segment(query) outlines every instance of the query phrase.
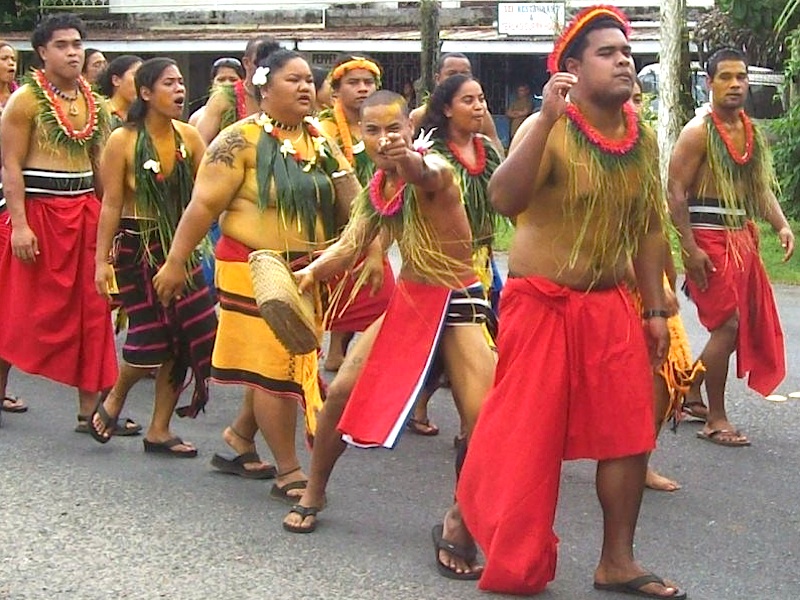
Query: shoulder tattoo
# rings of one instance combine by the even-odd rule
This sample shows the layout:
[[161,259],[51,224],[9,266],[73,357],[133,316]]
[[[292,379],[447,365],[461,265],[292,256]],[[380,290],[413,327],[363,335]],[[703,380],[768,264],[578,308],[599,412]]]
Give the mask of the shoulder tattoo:
[[221,163],[230,168],[234,165],[235,154],[251,145],[244,135],[240,127],[235,127],[225,131],[215,139],[206,151],[205,162],[209,164]]

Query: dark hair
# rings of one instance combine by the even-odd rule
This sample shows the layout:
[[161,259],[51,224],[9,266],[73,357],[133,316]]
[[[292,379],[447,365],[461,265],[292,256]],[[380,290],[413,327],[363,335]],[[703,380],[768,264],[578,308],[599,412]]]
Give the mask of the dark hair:
[[[302,55],[295,51],[282,48],[271,53],[265,58],[256,63],[258,67],[264,67],[269,68],[270,72],[267,78],[267,86],[271,77],[277,71],[283,68],[291,60],[298,58],[305,60]],[[256,92],[256,97],[260,99],[260,88],[263,86],[255,86]]]
[[74,29],[78,31],[81,39],[85,39],[86,35],[86,31],[84,23],[77,15],[70,13],[56,13],[48,16],[39,23],[33,31],[30,40],[32,48],[36,54],[38,48],[45,46],[51,41],[54,32],[59,30]]
[[315,89],[320,90],[323,86],[329,72],[327,69],[320,67],[316,66],[312,66],[311,68],[314,79]]
[[364,109],[374,106],[389,106],[396,105],[401,107],[402,113],[407,119],[410,112],[406,100],[402,95],[392,91],[383,89],[385,90],[379,90],[368,96],[361,105],[360,112],[363,116]]
[[113,83],[113,76],[122,77],[132,67],[136,64],[144,62],[141,57],[134,55],[122,55],[112,60],[98,78],[97,84],[101,94],[109,98],[112,96],[115,90]]
[[135,76],[136,98],[129,109],[126,123],[130,124],[141,125],[143,122],[148,110],[147,102],[142,99],[141,94],[142,88],[153,89],[156,83],[164,71],[171,66],[178,66],[174,59],[163,57],[158,57],[144,61],[138,70]]
[[282,48],[276,39],[270,36],[260,36],[249,40],[246,47],[244,57],[252,57],[253,63],[257,65],[271,54]]
[[444,67],[446,60],[451,59],[458,59],[467,60],[469,63],[469,58],[465,54],[458,52],[443,53],[439,58],[436,65],[436,72],[440,74]]
[[716,74],[719,63],[725,61],[739,61],[744,63],[746,68],[748,66],[748,62],[744,53],[734,48],[728,47],[715,51],[708,60],[706,70],[709,80],[713,80]]
[[212,80],[214,79],[221,68],[230,68],[234,69],[240,78],[244,79],[245,75],[243,65],[239,59],[232,57],[222,57],[213,62],[210,75]]
[[454,97],[460,88],[469,81],[476,81],[474,77],[461,74],[456,74],[441,82],[435,87],[427,102],[424,117],[420,128],[428,131],[435,130],[432,136],[445,140],[449,137],[449,119],[444,113],[445,107],[451,105]]
[[81,71],[85,74],[87,72],[88,64],[90,59],[93,55],[103,53],[99,49],[95,48],[86,48],[84,51],[84,63]]
[[[351,61],[356,61],[360,59],[365,59],[373,63],[378,67],[379,73],[376,77],[373,73],[376,85],[376,88],[380,88],[383,75],[383,69],[380,63],[373,58],[365,54],[356,55],[341,55],[333,67],[332,67],[330,72],[332,73],[340,66]],[[341,78],[337,80],[331,79],[331,87],[335,92],[340,86],[341,82]]]
[[588,34],[594,31],[604,29],[617,29],[625,34],[625,27],[620,21],[615,18],[609,17],[601,17],[592,21],[581,30],[564,50],[560,58],[558,69],[564,71],[566,60],[570,58],[581,60],[582,56],[588,45]]

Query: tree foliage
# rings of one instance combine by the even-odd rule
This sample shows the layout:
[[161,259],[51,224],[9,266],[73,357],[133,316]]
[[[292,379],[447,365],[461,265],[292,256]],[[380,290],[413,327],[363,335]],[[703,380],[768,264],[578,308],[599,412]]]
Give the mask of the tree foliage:
[[25,31],[30,30],[34,27],[38,14],[39,8],[39,4],[38,0],[0,0],[0,31]]

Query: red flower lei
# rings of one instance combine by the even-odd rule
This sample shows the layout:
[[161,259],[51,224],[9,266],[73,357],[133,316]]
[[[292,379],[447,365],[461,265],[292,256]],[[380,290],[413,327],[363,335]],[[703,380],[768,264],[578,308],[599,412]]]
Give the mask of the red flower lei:
[[77,83],[79,91],[87,101],[87,121],[82,130],[75,130],[59,104],[51,82],[45,76],[42,70],[35,69],[32,76],[42,90],[53,111],[59,128],[72,140],[80,143],[90,139],[94,134],[98,120],[97,106],[93,94],[89,85],[83,77],[78,78]]
[[372,205],[379,214],[384,217],[391,217],[398,213],[403,206],[403,197],[406,185],[405,182],[401,185],[392,198],[387,201],[383,195],[383,186],[386,180],[386,172],[382,169],[377,168],[369,184],[369,198]]
[[236,108],[237,120],[240,120],[248,116],[246,105],[246,90],[243,81],[240,80],[234,83],[234,92],[236,104]]
[[628,154],[636,145],[639,139],[638,115],[636,110],[631,103],[626,102],[623,106],[626,122],[626,134],[621,140],[613,140],[605,137],[587,121],[576,105],[571,103],[567,104],[566,115],[573,124],[587,139],[593,145],[606,154],[621,156]]
[[469,166],[457,147],[448,139],[447,146],[456,161],[462,165],[470,176],[477,176],[482,174],[486,166],[486,153],[484,145],[481,139],[477,136],[472,136],[472,142],[475,149],[477,162],[474,167]]
[[723,141],[730,157],[737,164],[741,166],[745,165],[753,158],[754,142],[754,131],[752,122],[744,110],[740,110],[739,115],[744,127],[745,137],[745,147],[744,152],[740,154],[723,123],[717,114],[712,110],[710,114],[713,125]]

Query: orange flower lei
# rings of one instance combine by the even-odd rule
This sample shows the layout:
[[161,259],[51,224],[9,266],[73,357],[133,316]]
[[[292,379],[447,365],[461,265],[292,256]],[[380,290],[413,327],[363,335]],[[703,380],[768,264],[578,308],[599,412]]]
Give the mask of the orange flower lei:
[[555,44],[554,49],[548,57],[547,69],[550,74],[554,74],[560,71],[560,63],[564,53],[574,41],[586,25],[597,18],[608,17],[618,21],[623,26],[626,39],[630,37],[631,29],[627,16],[616,7],[605,5],[594,5],[586,8],[579,12],[562,32]]
[[333,112],[337,128],[342,144],[342,149],[350,165],[354,166],[355,160],[354,156],[352,136],[342,104],[337,99],[334,103]]
[[740,154],[723,123],[717,114],[712,110],[710,114],[711,119],[716,130],[723,141],[730,157],[737,164],[741,166],[745,165],[752,159],[754,152],[754,129],[751,120],[744,110],[740,110],[739,115],[744,127],[745,137],[745,147],[744,152]]
[[78,89],[87,101],[87,122],[81,130],[75,130],[58,102],[52,83],[46,78],[42,70],[35,69],[32,75],[34,80],[42,91],[54,115],[56,123],[63,133],[72,141],[82,144],[93,137],[98,123],[98,111],[94,96],[88,83],[83,77],[79,77],[77,81]]

